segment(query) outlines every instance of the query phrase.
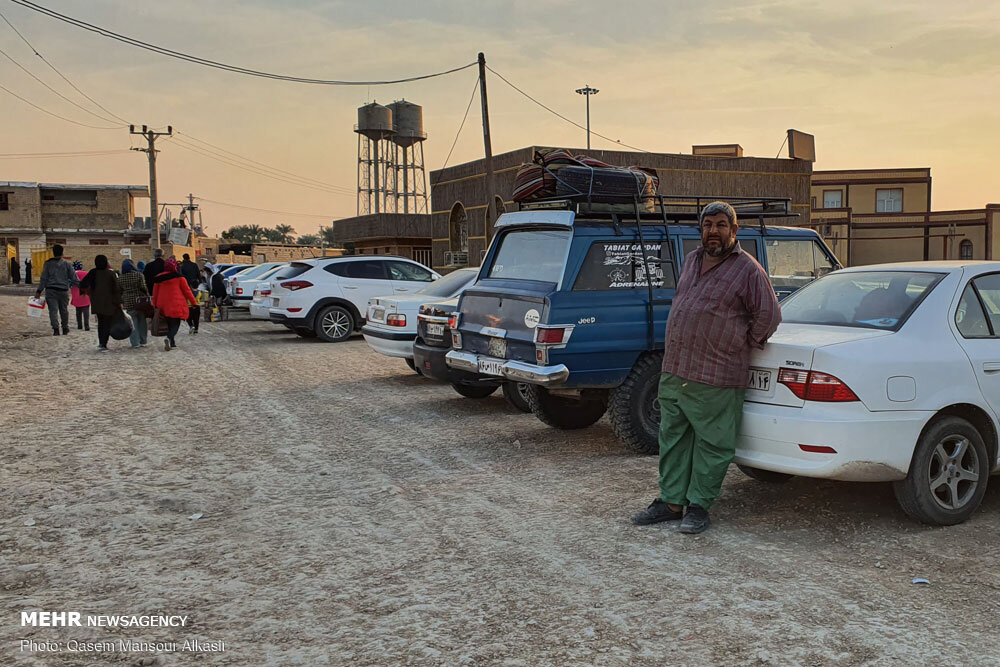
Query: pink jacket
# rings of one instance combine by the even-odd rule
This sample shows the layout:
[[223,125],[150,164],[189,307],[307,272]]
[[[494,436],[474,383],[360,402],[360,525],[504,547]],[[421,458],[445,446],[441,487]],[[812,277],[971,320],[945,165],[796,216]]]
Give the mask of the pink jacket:
[[[73,286],[71,289],[71,297],[70,304],[75,307],[88,307],[92,304],[88,295],[81,295],[78,286]],[[87,272],[85,271],[80,270],[76,272],[77,279],[82,281],[87,274]]]

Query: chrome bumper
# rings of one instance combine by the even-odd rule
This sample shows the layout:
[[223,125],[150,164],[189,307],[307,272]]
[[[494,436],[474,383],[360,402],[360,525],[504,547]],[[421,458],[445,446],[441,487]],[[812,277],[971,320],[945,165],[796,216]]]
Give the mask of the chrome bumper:
[[[541,366],[511,360],[503,363],[501,369],[504,379],[543,386],[558,386],[565,382],[569,375],[569,370],[565,365]],[[445,357],[448,366],[455,369],[475,373],[479,372],[478,355],[451,349]]]

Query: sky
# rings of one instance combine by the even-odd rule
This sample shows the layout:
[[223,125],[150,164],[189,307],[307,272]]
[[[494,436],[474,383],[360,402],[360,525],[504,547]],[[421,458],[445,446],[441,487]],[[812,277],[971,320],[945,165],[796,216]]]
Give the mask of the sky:
[[[131,37],[215,61],[301,77],[344,80],[385,80],[441,71],[473,62],[482,50],[489,66],[547,106],[578,123],[585,124],[584,98],[573,91],[587,84],[601,91],[590,100],[592,130],[648,151],[689,153],[693,144],[740,143],[747,156],[776,157],[789,127],[816,135],[817,169],[931,167],[934,210],[977,208],[1000,200],[993,159],[1000,151],[1000,3],[965,1],[719,1],[608,2],[595,0],[422,1],[256,0],[87,0],[37,0],[40,5]],[[403,98],[424,106],[426,171],[442,167],[454,141],[449,165],[483,157],[479,98],[457,134],[477,79],[475,68],[419,82],[381,86],[318,86],[255,78],[195,65],[132,47],[48,18],[8,0],[0,0],[0,11],[44,57],[84,93],[118,117],[160,129],[171,124],[181,135],[158,143],[159,200],[172,204],[198,196],[206,229],[214,235],[235,224],[292,225],[298,234],[312,233],[336,218],[355,215],[357,178],[357,107],[373,100],[383,104]],[[45,114],[0,89],[0,180],[84,183],[147,184],[147,156],[126,149],[145,144],[59,78],[4,22],[0,20],[1,86],[50,112],[106,130],[82,127]],[[550,113],[487,74],[493,152],[499,153],[530,145],[584,146],[585,132]],[[197,140],[283,171],[279,181],[226,163],[236,160]],[[57,96],[16,66],[10,57],[65,96],[105,118],[93,116]],[[102,155],[10,158],[10,154],[121,151]],[[136,215],[148,215],[148,200],[140,199]],[[617,145],[593,136],[594,149]]]

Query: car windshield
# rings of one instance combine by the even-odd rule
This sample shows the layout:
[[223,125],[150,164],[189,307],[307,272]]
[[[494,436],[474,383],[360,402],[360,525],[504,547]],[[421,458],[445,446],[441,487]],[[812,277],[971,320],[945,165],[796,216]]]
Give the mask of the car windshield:
[[835,325],[897,331],[945,274],[913,271],[833,272],[805,286],[781,303],[782,322]]
[[571,239],[572,232],[568,230],[525,230],[508,232],[500,240],[500,246],[487,277],[542,281],[558,283],[563,272],[566,249]]
[[473,281],[478,273],[477,269],[461,269],[448,274],[415,292],[418,294],[439,297],[449,297],[460,291],[466,286]]

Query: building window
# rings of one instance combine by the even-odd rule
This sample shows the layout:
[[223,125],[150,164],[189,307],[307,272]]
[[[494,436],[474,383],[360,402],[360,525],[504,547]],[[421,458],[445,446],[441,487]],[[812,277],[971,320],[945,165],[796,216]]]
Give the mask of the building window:
[[811,208],[816,210],[817,206],[817,199],[814,195],[812,198],[811,196]]
[[4,192],[0,192],[0,210],[9,210],[9,200],[8,202],[9,193]]
[[900,187],[895,189],[876,189],[876,212],[884,212],[888,213],[897,212],[902,212],[902,207],[903,191]]
[[973,260],[973,244],[971,240],[965,239],[960,242],[959,247],[959,260]]
[[106,239],[90,239],[89,242],[90,245],[108,245],[108,240]]
[[468,224],[467,215],[464,207],[459,201],[453,205],[450,216],[449,223],[449,247],[452,252],[468,252]]
[[838,208],[842,208],[843,204],[842,198],[843,192],[842,190],[825,190],[823,193],[823,209]]

